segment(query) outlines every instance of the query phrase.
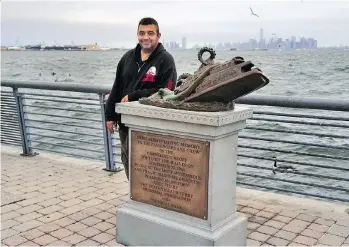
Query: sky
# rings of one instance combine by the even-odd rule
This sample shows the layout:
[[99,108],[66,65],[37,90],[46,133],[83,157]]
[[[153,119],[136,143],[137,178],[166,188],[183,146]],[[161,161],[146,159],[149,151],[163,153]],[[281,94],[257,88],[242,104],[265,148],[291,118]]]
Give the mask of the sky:
[[[349,45],[349,0],[338,1],[282,0],[264,1],[260,0],[250,1],[221,1],[114,1],[29,1],[1,0],[1,45],[21,45],[45,43],[50,45],[79,44],[88,44],[97,43],[103,46],[132,48],[137,42],[137,26],[140,19],[149,16],[154,18],[158,21],[162,35],[161,40],[181,42],[182,37],[186,37],[188,46],[208,44],[215,44],[221,42],[242,42],[247,41],[251,38],[259,39],[260,28],[263,28],[265,39],[273,35],[285,39],[296,35],[297,41],[301,37],[312,37],[318,40],[318,46],[328,46]],[[251,15],[250,6],[259,17]]]

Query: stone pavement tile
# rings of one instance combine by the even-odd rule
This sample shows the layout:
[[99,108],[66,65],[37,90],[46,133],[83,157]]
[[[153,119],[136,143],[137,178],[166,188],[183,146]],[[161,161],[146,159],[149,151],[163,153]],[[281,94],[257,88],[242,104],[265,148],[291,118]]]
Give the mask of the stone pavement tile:
[[11,220],[8,220],[1,222],[1,230],[7,229],[19,224],[21,223],[15,220],[9,219]]
[[345,238],[349,237],[349,227],[342,226],[335,224],[331,226],[327,233],[334,235],[340,236]]
[[337,226],[338,225],[349,227],[349,216],[348,218],[346,217],[345,219],[341,219],[336,222]]
[[115,228],[115,224],[111,224],[107,222],[101,222],[97,224],[93,226],[93,227],[102,231],[105,231],[111,228]]
[[106,243],[105,245],[108,246],[125,246],[121,244],[116,242],[115,238],[114,240],[112,240]]
[[129,193],[129,187],[127,187],[123,188],[114,190],[115,192],[116,193],[122,195],[128,195]]
[[269,219],[273,217],[274,217],[275,213],[268,212],[264,211],[259,211],[259,212],[255,214],[257,216]]
[[22,208],[22,206],[21,206],[16,203],[17,204],[12,204],[6,205],[1,207],[1,213],[2,215],[9,212],[14,211],[20,208]]
[[37,197],[35,197],[33,198],[28,199],[21,201],[20,201],[15,204],[21,205],[23,207],[29,206],[30,205],[35,204],[42,201],[42,199]]
[[92,199],[85,201],[84,202],[79,204],[81,206],[85,208],[88,207],[90,207],[103,203],[104,201],[100,199],[99,199],[96,198]]
[[332,220],[328,220],[323,218],[319,218],[317,219],[316,219],[314,223],[316,223],[320,225],[331,226],[336,222]]
[[279,215],[293,218],[297,217],[300,213],[301,212],[289,210],[286,209],[282,211],[279,213]]
[[43,223],[37,220],[30,220],[32,221],[25,222],[25,223],[14,226],[13,229],[19,232],[24,232],[29,230],[32,229],[36,228],[42,225]]
[[39,245],[43,246],[47,245],[56,241],[58,241],[58,239],[47,234],[46,234],[42,236],[34,239],[32,241],[38,244]]
[[[248,206],[249,207],[260,210],[264,210],[262,209],[266,208],[266,204],[264,204],[256,202],[250,202]],[[127,186],[128,188],[128,185]]]
[[265,211],[277,214],[278,213],[279,213],[284,209],[280,206],[269,205],[262,210]]
[[282,228],[283,230],[292,232],[296,233],[300,233],[301,232],[305,229],[306,229],[309,224],[310,226],[310,223],[305,221],[295,219],[293,220]]
[[338,236],[329,234],[325,234],[324,236],[319,239],[318,243],[324,245],[334,246],[338,246],[344,243],[345,238]]
[[88,226],[83,224],[79,222],[72,224],[65,227],[65,228],[71,230],[69,231],[78,232],[88,227]]
[[8,246],[15,246],[20,245],[28,241],[28,240],[23,237],[16,235],[18,236],[12,236],[3,240],[2,238],[2,243],[6,244]]
[[20,216],[22,215],[18,212],[14,211],[11,211],[6,213],[1,214],[1,220],[4,221],[10,220]]
[[70,193],[58,196],[58,198],[65,201],[66,200],[68,200],[79,197],[80,195],[81,197],[80,193],[76,192],[72,192]]
[[115,238],[115,236],[105,233],[101,233],[97,235],[92,238],[92,240],[93,240],[99,243],[103,244],[108,242]]
[[116,234],[116,227],[112,227],[114,228],[110,228],[109,230],[105,231],[107,233],[115,236]]
[[50,205],[52,206],[48,206],[42,209],[36,211],[38,212],[45,215],[53,213],[58,211],[64,208],[65,207],[63,207],[59,205]]
[[321,232],[307,228],[307,230],[306,228],[303,232],[299,233],[304,236],[310,237],[316,239],[320,239],[324,234],[324,232]]
[[85,219],[80,221],[82,223],[89,226],[92,226],[102,221],[102,220],[92,216],[89,217]]
[[102,203],[97,205],[96,205],[92,208],[97,208],[104,211],[109,209],[111,208],[115,209],[116,208],[112,205],[107,203]]
[[44,223],[48,223],[54,221],[55,221],[64,217],[65,217],[65,215],[59,212],[55,212],[44,216],[37,219],[38,220]]
[[79,199],[84,200],[82,201],[86,201],[97,198],[102,195],[98,193],[93,192],[95,193],[90,193],[80,196],[79,195]]
[[251,222],[247,222],[247,229],[251,230],[255,230],[257,228],[261,226],[262,225],[257,223]]
[[282,230],[281,230],[274,235],[274,236],[280,238],[285,239],[290,241],[294,239],[297,235],[296,233],[286,231]]
[[71,219],[67,217],[64,217],[52,222],[53,223],[58,225],[62,227],[64,227],[72,224],[76,222],[76,221]]
[[29,240],[31,240],[39,237],[45,234],[45,233],[37,229],[34,229],[27,231],[20,234],[20,235]]
[[52,223],[48,223],[44,224],[37,228],[38,230],[43,232],[45,233],[49,233],[61,228],[59,225]]
[[263,225],[266,221],[267,223],[268,219],[261,217],[255,216],[253,216],[249,218],[248,221],[251,222],[257,223]]
[[307,227],[312,230],[314,230],[320,232],[326,232],[329,228],[329,226],[317,224],[318,223],[313,223]]
[[67,216],[67,218],[71,219],[75,221],[80,221],[86,218],[90,217],[90,214],[83,212],[84,211],[80,211],[78,212]]
[[278,215],[274,217],[273,220],[278,221],[285,223],[289,223],[293,218],[279,215]]
[[90,239],[88,239],[75,245],[76,246],[96,246],[100,244]]
[[18,235],[19,233],[18,231],[11,229],[4,229],[6,230],[2,230],[1,233],[1,238],[4,239],[8,238],[12,236]]
[[101,233],[101,231],[93,227],[89,227],[87,228],[86,228],[76,233],[78,233],[78,234],[88,238],[90,238],[97,235]]
[[53,242],[47,245],[50,246],[72,246],[66,242],[62,241],[63,240],[60,240]]
[[22,223],[32,220],[36,219],[43,216],[42,214],[35,212],[30,212],[32,213],[25,214],[18,217],[14,218],[14,220]]
[[61,228],[57,230],[50,233],[50,235],[51,235],[59,239],[61,239],[68,236],[73,234],[74,233],[64,228]]
[[27,241],[29,242],[26,242],[20,245],[25,246],[38,246],[38,244],[31,241]]
[[298,236],[292,241],[294,242],[302,244],[309,246],[310,246],[314,245],[317,241],[317,239],[312,238],[304,236],[298,235],[300,236]]
[[248,235],[248,238],[262,242],[265,242],[270,236],[271,235],[267,235],[262,233],[256,232],[252,232],[252,233]]
[[75,234],[69,236],[62,239],[61,240],[68,243],[72,245],[76,245],[76,244],[81,242],[87,239],[86,238],[86,237],[80,235],[75,233]]
[[72,198],[74,199],[68,199],[70,200],[60,202],[59,205],[63,207],[68,207],[78,204],[82,203],[83,201],[77,198]]
[[17,213],[23,214],[27,214],[32,212],[37,211],[43,208],[43,207],[36,204],[32,204],[34,205],[30,205],[16,210]]
[[258,241],[251,239],[247,238],[247,246],[260,246],[262,243]]
[[296,218],[304,221],[311,222],[315,221],[318,217],[306,214],[301,214],[296,217]]
[[96,214],[93,216],[102,220],[105,220],[110,218],[114,216],[113,214],[106,212],[103,212]]
[[275,237],[273,237],[269,238],[266,242],[268,244],[275,246],[285,246],[290,243],[289,242],[288,240],[287,240]]
[[281,222],[273,220],[268,220],[270,221],[267,221],[264,225],[272,227],[278,229],[280,229],[286,225],[286,223]]
[[256,229],[256,231],[269,235],[274,235],[277,231],[278,233],[278,229],[275,229],[275,228],[263,225],[263,226],[260,227]]
[[66,215],[70,215],[80,211],[84,209],[85,207],[80,204],[76,205],[74,205],[70,207],[66,208],[63,209],[59,211],[61,213]]
[[108,201],[119,197],[119,195],[114,193],[105,193],[107,194],[103,194],[96,199],[100,199],[104,201]]
[[296,242],[293,242],[288,245],[289,246],[307,246]]

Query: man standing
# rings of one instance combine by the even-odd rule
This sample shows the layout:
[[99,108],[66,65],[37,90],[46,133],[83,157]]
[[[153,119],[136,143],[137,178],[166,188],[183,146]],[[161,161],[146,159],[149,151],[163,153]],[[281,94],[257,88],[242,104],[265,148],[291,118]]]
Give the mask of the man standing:
[[105,112],[108,130],[114,134],[114,126],[119,126],[119,133],[121,144],[121,159],[125,169],[126,176],[129,180],[128,147],[128,129],[125,125],[121,123],[121,116],[115,112],[115,103],[136,101],[143,97],[147,97],[155,93],[161,88],[167,88],[173,91],[177,78],[177,74],[174,60],[171,54],[166,51],[161,43],[159,42],[161,35],[157,21],[152,18],[147,17],[140,20],[137,33],[138,39],[138,43],[136,47],[126,52],[118,63],[115,80],[110,94],[106,104],[106,112]]

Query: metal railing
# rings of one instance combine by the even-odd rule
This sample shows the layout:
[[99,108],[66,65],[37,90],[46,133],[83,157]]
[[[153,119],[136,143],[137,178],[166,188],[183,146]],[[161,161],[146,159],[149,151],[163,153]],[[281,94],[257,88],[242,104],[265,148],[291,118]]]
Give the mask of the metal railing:
[[[294,194],[336,201],[349,202],[349,100],[329,100],[325,99],[270,96],[252,94],[236,101],[236,103],[248,105],[254,109],[253,117],[247,121],[247,126],[239,135],[238,171],[237,182],[240,186],[289,194]],[[87,86],[79,84],[62,84],[2,81],[1,97],[1,125],[2,143],[18,145],[22,145],[24,155],[33,155],[35,150],[44,150],[77,157],[102,160],[106,162],[106,170],[117,171],[122,169],[119,138],[116,134],[112,135],[106,130],[104,112],[105,101],[110,89],[104,86]]]

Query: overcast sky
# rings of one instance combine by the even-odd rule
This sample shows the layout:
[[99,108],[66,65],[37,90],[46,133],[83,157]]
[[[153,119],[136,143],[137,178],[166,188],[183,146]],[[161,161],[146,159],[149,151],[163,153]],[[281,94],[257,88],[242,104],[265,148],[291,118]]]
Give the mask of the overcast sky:
[[[306,0],[276,1],[215,1],[83,1],[7,1],[1,0],[1,45],[15,45],[18,38],[17,45],[36,44],[42,42],[49,44],[77,44],[98,43],[104,46],[121,47],[133,47],[137,41],[136,33],[138,21],[143,17],[150,16],[158,20],[162,37],[166,42],[171,40],[181,42],[181,38],[185,35],[189,46],[197,44],[239,41],[247,41],[250,37],[259,40],[259,29],[264,28],[264,37],[269,38],[274,33],[277,37],[288,38],[294,35],[298,38],[302,36],[317,38],[319,46],[340,45],[349,45],[349,0],[341,1],[310,1]],[[252,16],[249,7],[261,17]]]

